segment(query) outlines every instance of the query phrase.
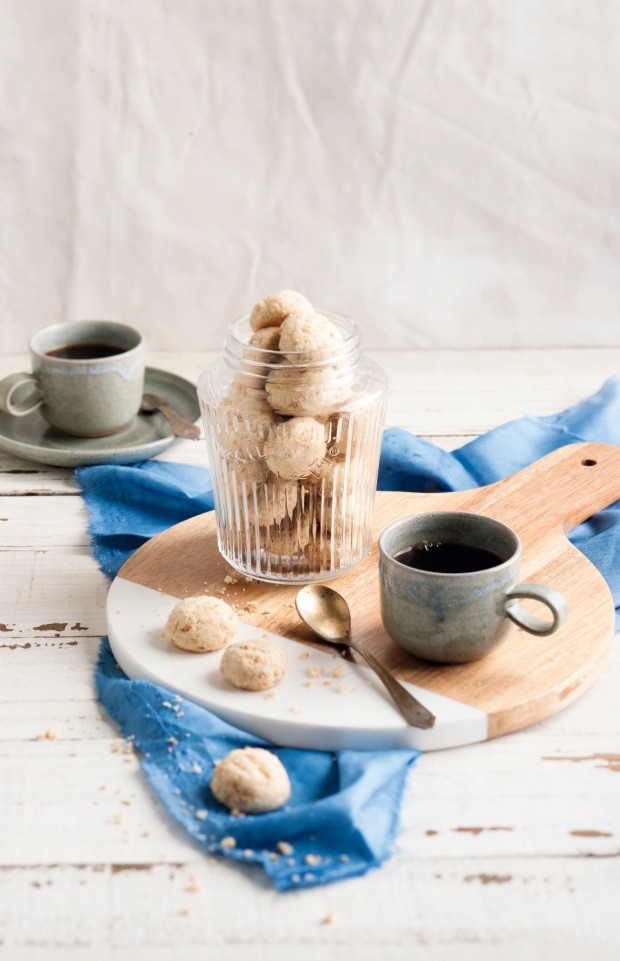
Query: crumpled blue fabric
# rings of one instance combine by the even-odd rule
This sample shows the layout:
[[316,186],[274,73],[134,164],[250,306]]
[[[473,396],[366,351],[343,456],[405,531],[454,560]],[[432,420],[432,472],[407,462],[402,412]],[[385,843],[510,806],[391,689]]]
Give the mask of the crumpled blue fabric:
[[[128,679],[115,665],[108,643],[104,637],[95,674],[99,697],[126,737],[131,737],[140,751],[144,770],[166,808],[207,851],[242,861],[261,864],[278,889],[316,885],[363,873],[386,859],[392,849],[407,772],[418,756],[416,751],[340,752],[335,754],[268,747],[280,756],[292,780],[292,797],[285,809],[265,815],[234,818],[215,800],[207,787],[214,762],[236,746],[266,744],[262,740],[228,725],[207,710],[146,681]],[[591,398],[550,417],[526,417],[507,423],[450,454],[402,430],[393,428],[384,434],[378,487],[384,490],[434,491],[463,490],[500,480],[560,446],[585,440],[620,444],[620,377],[613,377]],[[76,472],[89,513],[89,528],[95,557],[105,573],[111,578],[135,549],[155,534],[192,516],[214,508],[209,470],[184,464],[152,461],[126,467],[111,465],[82,468]],[[620,502],[599,513],[570,533],[570,539],[598,567],[612,591],[617,611],[620,606]],[[294,851],[284,856],[277,847],[278,840],[290,843]],[[221,846],[222,838],[235,837],[235,848]]]
[[[388,858],[397,828],[400,805],[408,769],[419,753],[411,750],[324,752],[281,748],[228,724],[209,711],[148,681],[128,679],[117,667],[106,638],[101,647],[96,672],[98,696],[125,736],[132,739],[140,755],[143,769],[167,810],[206,851],[243,862],[259,864],[280,890],[317,885],[360,875]],[[292,794],[285,808],[262,815],[235,817],[214,799],[208,786],[215,762],[234,749],[247,746],[264,747],[278,755],[290,777]],[[277,844],[284,840],[293,850],[282,852]],[[234,849],[220,843],[227,838],[235,838]]]

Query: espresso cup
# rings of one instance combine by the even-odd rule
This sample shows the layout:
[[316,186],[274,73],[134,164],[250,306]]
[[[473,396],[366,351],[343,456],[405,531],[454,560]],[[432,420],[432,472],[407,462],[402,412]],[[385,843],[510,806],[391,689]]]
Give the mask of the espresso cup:
[[[511,621],[530,633],[543,636],[555,632],[568,616],[568,605],[562,594],[549,585],[519,582],[519,569],[522,547],[518,536],[511,528],[489,517],[463,512],[430,512],[410,516],[392,523],[382,533],[379,540],[381,608],[382,623],[394,641],[412,655],[434,662],[461,663],[479,659],[499,645],[508,632]],[[552,619],[547,622],[531,614],[518,603],[518,598],[530,598],[542,602],[551,611]]]
[[128,426],[139,410],[144,387],[145,353],[142,335],[130,326],[110,321],[93,320],[59,323],[39,331],[30,341],[32,372],[12,374],[0,381],[0,409],[15,417],[27,416],[37,409],[50,425],[69,435],[88,438],[100,437],[115,433]]

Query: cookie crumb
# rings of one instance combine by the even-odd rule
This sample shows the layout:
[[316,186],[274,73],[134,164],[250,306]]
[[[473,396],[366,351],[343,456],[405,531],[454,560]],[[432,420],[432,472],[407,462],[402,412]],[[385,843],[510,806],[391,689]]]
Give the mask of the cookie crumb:
[[277,849],[282,855],[287,856],[291,855],[294,851],[294,847],[290,843],[286,841],[279,841],[276,845]]
[[311,678],[320,678],[323,674],[323,669],[319,667],[315,666],[310,666],[305,669],[305,673],[306,677]]
[[264,696],[265,699],[272,699],[276,697],[277,696],[277,692],[276,691],[272,689],[267,692]]
[[195,877],[191,876],[189,880],[185,890],[188,892],[193,893],[200,891],[201,889],[200,885]]
[[253,857],[254,853],[253,849],[245,849],[243,852],[244,857],[249,858]]
[[335,685],[334,690],[336,693],[341,694],[345,693],[347,689],[345,685],[341,684],[337,684],[339,685]]
[[335,678],[342,678],[344,677],[344,673],[341,667],[338,665],[332,669],[332,677]]
[[226,849],[232,849],[236,847],[236,840],[233,836],[228,836],[223,838],[220,843],[222,847]]
[[349,856],[345,854],[344,854],[340,856],[339,860],[343,863],[348,863],[349,861]]
[[302,659],[306,659],[310,656],[308,651],[303,651],[299,654],[299,658]]
[[304,862],[309,866],[317,866],[321,863],[322,857],[316,854],[307,854],[304,858]]
[[52,728],[48,728],[44,733],[38,736],[40,740],[41,739],[55,740],[59,737],[56,731]]
[[227,584],[234,584],[238,583],[238,579],[228,574],[224,577],[224,582]]
[[323,918],[321,923],[325,925],[334,925],[336,918],[334,913],[331,912]]
[[204,809],[200,809],[195,812],[195,816],[198,820],[202,821],[206,820],[208,816],[208,812]]
[[190,909],[187,907],[185,907],[181,909],[180,913],[182,916],[186,916],[190,914]]
[[202,773],[202,768],[198,763],[194,763],[192,767],[192,772],[198,774]]

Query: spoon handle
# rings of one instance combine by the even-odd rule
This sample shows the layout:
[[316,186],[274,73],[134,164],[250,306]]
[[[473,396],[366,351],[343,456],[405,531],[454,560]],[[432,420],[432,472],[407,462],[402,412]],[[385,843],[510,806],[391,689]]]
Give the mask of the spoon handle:
[[191,423],[183,418],[170,408],[161,404],[158,409],[168,421],[175,435],[183,438],[195,440],[199,438],[200,434],[200,430],[198,426]]
[[374,671],[383,683],[403,716],[409,725],[426,729],[433,727],[435,720],[434,715],[406,690],[394,676],[368,651],[349,640],[349,646],[361,656]]

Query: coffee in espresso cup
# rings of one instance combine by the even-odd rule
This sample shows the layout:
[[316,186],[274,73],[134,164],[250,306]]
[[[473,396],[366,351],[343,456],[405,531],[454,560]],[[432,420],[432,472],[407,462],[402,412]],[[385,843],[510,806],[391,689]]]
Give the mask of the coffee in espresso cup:
[[59,323],[39,331],[30,341],[32,372],[12,374],[0,381],[0,410],[19,418],[38,410],[50,425],[69,435],[88,438],[101,437],[115,433],[129,425],[139,410],[144,387],[145,352],[143,338],[133,327],[110,321],[94,320]]

